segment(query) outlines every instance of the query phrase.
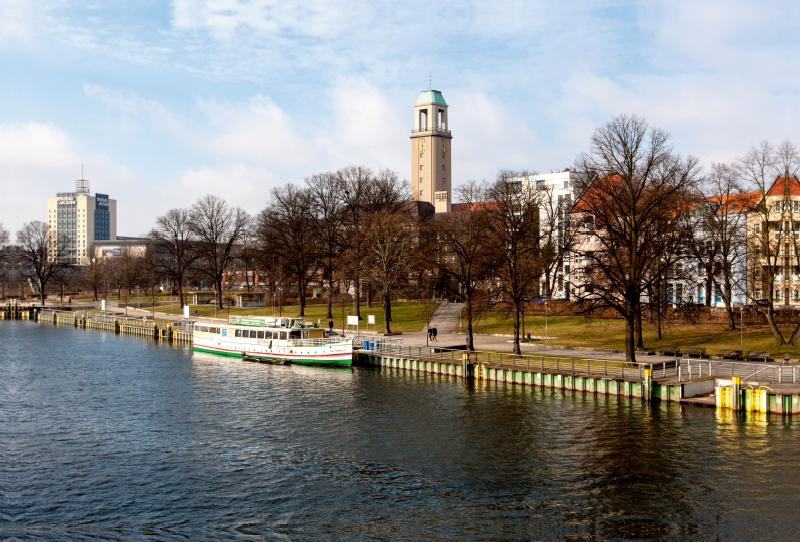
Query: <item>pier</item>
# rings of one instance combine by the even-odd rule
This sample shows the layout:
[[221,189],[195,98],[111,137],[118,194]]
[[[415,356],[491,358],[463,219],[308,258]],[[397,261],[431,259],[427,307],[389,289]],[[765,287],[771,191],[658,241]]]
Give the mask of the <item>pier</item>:
[[356,352],[353,364],[452,376],[480,383],[491,382],[640,399],[694,404],[738,411],[785,415],[800,415],[800,366],[796,364],[757,363],[681,358],[643,363],[628,363],[622,360],[577,357],[573,356],[517,355],[495,352],[469,352],[454,349],[404,346],[388,341],[369,341],[366,348]]

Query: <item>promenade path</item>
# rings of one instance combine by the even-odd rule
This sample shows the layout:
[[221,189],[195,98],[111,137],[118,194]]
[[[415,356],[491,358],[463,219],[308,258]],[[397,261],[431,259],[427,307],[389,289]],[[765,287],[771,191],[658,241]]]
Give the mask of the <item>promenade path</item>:
[[[463,306],[461,303],[450,303],[445,300],[435,312],[430,326],[438,329],[438,342],[427,342],[428,346],[449,347],[464,345],[466,341],[465,333],[456,331]],[[625,353],[602,350],[545,346],[543,340],[521,343],[522,354],[617,360],[625,360]],[[483,335],[475,334],[474,341],[476,350],[486,350],[510,353],[513,349],[512,337]],[[392,337],[392,340],[397,341],[405,346],[426,346],[427,332],[424,328],[417,332],[408,332]],[[647,363],[659,362],[674,359],[674,357],[641,354],[637,356],[637,361]],[[142,317],[153,318],[152,310],[129,308],[126,313],[130,317]],[[181,314],[170,314],[155,311],[155,319],[169,321],[178,321],[183,319]],[[125,316],[125,307],[107,307],[107,311]],[[375,336],[380,334],[361,331],[361,335]],[[224,316],[216,320],[226,322],[228,317]],[[580,338],[576,337],[575,344],[580,344]],[[215,320],[204,317],[200,320]],[[220,311],[221,315],[226,315],[225,311]]]

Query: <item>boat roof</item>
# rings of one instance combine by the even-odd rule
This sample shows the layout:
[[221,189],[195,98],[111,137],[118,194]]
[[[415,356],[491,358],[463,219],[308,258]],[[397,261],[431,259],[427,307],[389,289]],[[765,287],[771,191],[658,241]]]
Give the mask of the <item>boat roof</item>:
[[257,316],[237,316],[229,316],[229,325],[252,327],[267,327],[291,329],[298,329],[304,327],[305,321],[304,317],[289,317]]

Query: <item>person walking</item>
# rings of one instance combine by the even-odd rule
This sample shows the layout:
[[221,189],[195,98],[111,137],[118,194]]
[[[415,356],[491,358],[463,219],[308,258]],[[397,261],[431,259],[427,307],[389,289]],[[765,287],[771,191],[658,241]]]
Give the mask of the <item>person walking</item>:
[[437,338],[438,330],[435,326],[432,331],[433,341],[436,342],[437,342]]
[[332,319],[330,319],[328,325],[329,323],[329,331],[332,331],[334,323]]

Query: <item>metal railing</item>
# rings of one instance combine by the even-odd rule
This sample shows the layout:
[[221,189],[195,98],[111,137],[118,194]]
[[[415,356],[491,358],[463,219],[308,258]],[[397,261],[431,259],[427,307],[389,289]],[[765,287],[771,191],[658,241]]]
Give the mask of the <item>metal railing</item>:
[[642,380],[644,376],[644,369],[653,368],[653,364],[630,363],[620,360],[599,359],[591,358],[517,355],[505,353],[458,350],[428,347],[418,347],[386,344],[376,341],[374,348],[369,351],[382,356],[395,356],[413,359],[458,364],[463,363],[463,356],[468,353],[470,363],[479,363],[491,368],[515,369],[547,373],[611,377],[617,377],[630,380]]
[[411,133],[421,133],[428,132],[436,134],[443,134],[450,135],[451,131],[437,127],[430,127],[432,128],[416,129],[412,130]]
[[731,361],[705,360],[693,360],[681,359],[678,371],[678,382],[704,378],[712,378],[728,379],[736,376],[742,378],[742,382],[797,383],[800,378],[800,368],[796,365],[779,365],[772,362],[764,363],[751,363]]

